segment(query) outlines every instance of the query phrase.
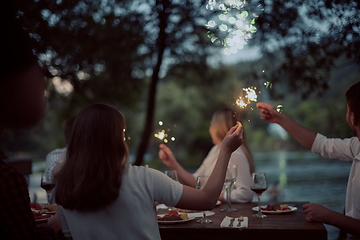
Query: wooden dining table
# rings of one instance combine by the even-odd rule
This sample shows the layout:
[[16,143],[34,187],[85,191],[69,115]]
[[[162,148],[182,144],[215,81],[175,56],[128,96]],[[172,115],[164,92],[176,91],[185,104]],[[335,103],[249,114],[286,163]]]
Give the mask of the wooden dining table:
[[[301,206],[307,202],[287,202],[288,205],[298,209],[291,212],[280,214],[267,214],[267,218],[255,218],[252,216],[256,213],[252,208],[257,206],[257,203],[233,203],[232,207],[239,210],[236,212],[221,212],[220,210],[225,207],[226,203],[222,203],[211,210],[215,214],[207,217],[213,222],[205,224],[196,223],[199,218],[183,223],[169,224],[159,224],[160,233],[163,240],[197,240],[201,239],[212,240],[227,239],[225,240],[238,239],[253,239],[269,240],[273,239],[280,240],[313,240],[327,240],[327,231],[325,227],[322,223],[312,222],[305,221],[306,216]],[[245,216],[248,217],[248,228],[223,228],[219,225],[226,216],[233,217]],[[163,214],[167,210],[158,210],[158,214]],[[266,203],[261,204],[266,206]]]

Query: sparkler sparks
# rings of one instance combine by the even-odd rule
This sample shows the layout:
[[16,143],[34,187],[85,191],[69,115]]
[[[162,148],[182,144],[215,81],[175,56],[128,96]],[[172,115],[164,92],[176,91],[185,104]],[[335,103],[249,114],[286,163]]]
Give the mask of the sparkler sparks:
[[[170,131],[169,127],[167,130],[163,129],[158,132],[154,134],[154,138],[155,137],[159,139],[165,143],[168,143],[169,142],[168,137],[168,132],[170,132]],[[159,126],[163,126],[163,121],[160,121],[158,122]],[[170,139],[171,141],[175,141],[176,140],[174,136],[173,135]],[[175,125],[174,125],[175,127],[177,126]]]
[[257,102],[257,98],[256,87],[250,87],[246,88],[243,88],[243,96],[241,96],[236,100],[235,104],[239,106],[240,108],[244,108],[249,104],[252,102]]
[[272,83],[270,82],[266,82],[263,84],[267,87],[265,88],[270,88],[271,90],[272,86]]

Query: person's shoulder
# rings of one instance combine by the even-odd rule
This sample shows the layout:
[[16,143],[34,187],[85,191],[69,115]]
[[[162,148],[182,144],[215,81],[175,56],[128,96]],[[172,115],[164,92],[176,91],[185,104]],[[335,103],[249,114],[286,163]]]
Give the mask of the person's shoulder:
[[134,173],[142,173],[147,172],[153,170],[152,168],[151,168],[147,165],[143,166],[139,166],[128,164],[124,167],[124,174],[125,172]]
[[142,166],[138,166],[130,165],[130,164],[126,166],[124,170],[124,175],[132,176],[138,176],[136,177],[147,179],[157,177],[162,175],[161,171],[158,170],[150,167],[148,165]]
[[214,153],[218,154],[220,152],[221,146],[214,144],[216,145],[213,145],[209,151],[208,155],[209,154],[216,154]]
[[66,147],[64,148],[60,148],[53,150],[46,155],[48,156],[60,154],[62,154],[66,152]]
[[23,175],[14,168],[9,165],[2,160],[0,160],[0,176],[1,182],[6,181],[8,181],[16,179],[21,179],[21,182],[24,178]]
[[241,146],[240,147],[236,149],[233,153],[233,155],[244,155],[245,157],[245,153]]

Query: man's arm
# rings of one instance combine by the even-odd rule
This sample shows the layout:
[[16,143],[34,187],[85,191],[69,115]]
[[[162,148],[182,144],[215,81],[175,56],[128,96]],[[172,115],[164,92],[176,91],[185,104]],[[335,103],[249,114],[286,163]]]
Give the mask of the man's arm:
[[278,123],[282,127],[293,137],[301,144],[305,147],[311,150],[314,141],[317,133],[308,129],[301,125],[296,122],[292,119],[286,115],[277,111],[274,107],[270,105],[265,103],[260,102],[255,105],[259,108],[260,114],[261,119],[271,123]]
[[306,214],[306,220],[309,221],[313,221],[320,222],[331,225],[344,230],[347,232],[352,234],[356,236],[360,236],[360,220],[358,219],[352,218],[337,212],[331,210],[325,207],[318,204],[310,203],[308,204],[304,204],[303,207],[304,211]]

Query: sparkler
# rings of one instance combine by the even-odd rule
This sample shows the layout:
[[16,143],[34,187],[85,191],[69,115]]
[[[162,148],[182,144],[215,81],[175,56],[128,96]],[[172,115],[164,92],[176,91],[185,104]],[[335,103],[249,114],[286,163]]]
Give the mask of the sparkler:
[[[169,136],[168,132],[172,131],[168,128],[167,130],[163,129],[158,132],[154,134],[154,138],[155,137],[159,139],[165,143],[168,143],[169,142],[168,138]],[[158,122],[159,126],[162,126],[164,123],[161,121]],[[175,137],[173,136],[171,137],[170,138],[171,141],[175,141]]]
[[243,89],[243,96],[241,96],[236,100],[235,104],[241,108],[243,109],[249,104],[252,102],[257,102],[257,98],[256,87],[250,86],[252,87],[244,88]]
[[[251,102],[257,102],[257,98],[256,87],[250,86],[252,87],[243,88],[243,91],[242,96],[239,96],[235,103],[235,105],[239,106],[241,109],[245,109]],[[241,113],[239,110],[238,115],[238,119],[241,119]],[[252,106],[251,109],[252,110],[253,110]],[[248,120],[249,122],[251,121],[249,120]]]
[[124,141],[128,140],[132,140],[131,139],[130,137],[126,137],[126,131],[127,130],[123,129],[124,139]]

